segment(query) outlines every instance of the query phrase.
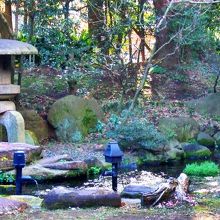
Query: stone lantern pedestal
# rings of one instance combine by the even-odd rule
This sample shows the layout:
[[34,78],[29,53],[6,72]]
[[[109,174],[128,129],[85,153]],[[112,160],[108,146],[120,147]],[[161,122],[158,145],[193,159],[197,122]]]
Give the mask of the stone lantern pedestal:
[[[21,75],[21,71],[19,71],[18,79],[15,85],[14,78],[14,74],[12,66],[14,65],[12,62],[14,56],[20,57],[20,66],[22,66],[21,59],[23,55],[31,55],[39,53],[36,48],[29,44],[17,41],[16,40],[0,39],[0,125],[4,126],[7,132],[8,142],[16,142],[25,143],[25,131],[24,120],[21,114],[17,111],[14,103],[13,98],[20,93]],[[0,126],[0,138],[1,136],[1,132],[2,128]]]

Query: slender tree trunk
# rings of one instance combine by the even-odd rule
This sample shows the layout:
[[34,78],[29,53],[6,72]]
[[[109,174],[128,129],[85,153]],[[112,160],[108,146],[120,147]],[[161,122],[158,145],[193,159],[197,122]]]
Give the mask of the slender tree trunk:
[[216,92],[217,94],[217,89],[218,81],[220,77],[220,76],[219,74],[216,78],[213,89],[215,94]]
[[15,29],[14,30],[16,35],[18,32],[18,13],[20,2],[18,1],[16,1],[15,10]]
[[129,46],[129,61],[131,64],[133,59],[132,48],[132,40],[131,36],[132,34],[132,30],[130,30],[128,34]]
[[[142,28],[142,24],[141,27],[139,31],[139,36],[141,40],[140,46],[140,50],[142,59],[142,62],[145,62],[145,31],[143,27]],[[145,1],[146,0],[139,0],[139,14],[141,15],[139,19],[140,19],[140,23],[143,24],[144,24],[144,18],[143,9]]]
[[11,0],[5,0],[5,13],[4,14],[9,26],[11,29],[12,30],[13,30],[12,21],[12,11],[11,4]]
[[65,19],[69,19],[69,15],[70,5],[70,0],[66,0],[64,4],[63,10],[64,12],[64,17]]

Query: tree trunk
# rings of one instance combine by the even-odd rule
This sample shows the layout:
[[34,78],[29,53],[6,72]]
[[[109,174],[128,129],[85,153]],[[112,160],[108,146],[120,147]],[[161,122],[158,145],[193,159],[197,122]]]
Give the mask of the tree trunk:
[[104,0],[89,0],[88,3],[88,26],[89,32],[91,35],[97,42],[98,47],[100,48],[102,52],[106,54],[108,53],[107,50],[105,43],[106,43],[106,37],[104,29],[105,27],[105,18],[104,13],[105,15],[104,6]]
[[31,42],[31,40],[34,34],[34,27],[35,11],[35,2],[36,1],[32,0],[30,2],[30,4],[28,8],[28,12],[29,14],[28,23],[29,37],[28,41]]
[[19,11],[18,13],[19,7],[19,3],[21,2],[17,1],[16,0],[15,11],[15,27],[14,31],[16,35],[18,32],[18,15]]
[[12,11],[11,4],[11,0],[6,0],[5,3],[5,13],[4,14],[9,26],[11,29],[12,30],[13,30],[12,23]]
[[150,206],[154,206],[161,202],[161,201],[168,200],[172,195],[176,195],[174,196],[178,202],[188,201],[187,196],[189,185],[189,179],[187,175],[183,173],[181,173],[179,177],[176,179],[169,179],[167,182],[160,185],[157,190],[153,191],[149,191],[148,193],[144,193],[142,196],[141,200],[142,206],[148,207]]
[[27,28],[28,22],[28,8],[27,3],[28,2],[24,1],[24,17],[23,24],[25,28]]
[[[160,28],[155,30],[156,43],[155,45],[156,51],[163,46],[163,47],[160,51],[154,58],[155,61],[160,63],[160,65],[166,67],[171,68],[175,66],[179,63],[179,53],[177,49],[176,51],[176,45],[174,41],[172,39],[172,41],[168,43],[171,37],[171,33],[174,32],[174,30],[171,31],[169,23],[169,13],[163,21],[163,23],[160,27]],[[160,22],[163,16],[167,6],[169,4],[169,0],[153,0],[153,3],[155,8],[156,20],[157,24]]]
[[0,28],[1,26],[0,31],[0,38],[10,39],[13,38],[12,30],[9,25],[5,17],[1,12],[0,15]]

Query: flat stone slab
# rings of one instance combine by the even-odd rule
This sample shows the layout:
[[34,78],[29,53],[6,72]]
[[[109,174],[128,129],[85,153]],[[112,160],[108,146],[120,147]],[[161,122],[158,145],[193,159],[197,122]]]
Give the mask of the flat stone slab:
[[0,113],[3,113],[7,111],[15,111],[16,109],[15,104],[11,101],[0,101]]
[[68,188],[62,187],[60,186],[53,189],[45,196],[43,202],[43,206],[49,209],[56,209],[74,207],[96,207],[103,206],[120,207],[121,205],[121,199],[120,195],[115,192],[105,188],[89,188],[81,190],[77,190],[72,188]]
[[60,155],[52,157],[41,159],[34,164],[27,166],[23,168],[23,175],[31,176],[33,178],[37,180],[44,181],[56,179],[74,178],[75,177],[81,175],[86,175],[87,169],[87,164],[83,161],[74,161],[67,155]]
[[34,159],[39,158],[42,151],[42,147],[38,146],[35,146],[23,143],[16,143],[0,142],[0,164],[1,170],[7,170],[14,169],[13,164],[13,160],[14,152],[20,150],[25,152],[25,158],[27,163],[29,163]]
[[16,214],[18,212],[22,212],[28,207],[27,203],[19,201],[17,201],[10,199],[4,198],[0,198],[0,215],[11,214]]

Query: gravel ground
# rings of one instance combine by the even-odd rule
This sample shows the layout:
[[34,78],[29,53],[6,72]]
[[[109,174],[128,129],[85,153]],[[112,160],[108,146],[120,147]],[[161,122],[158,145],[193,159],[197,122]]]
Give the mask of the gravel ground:
[[[91,143],[77,144],[63,143],[51,142],[46,145],[44,145],[44,149],[42,153],[43,158],[59,155],[67,154],[74,160],[83,160],[88,159],[92,157],[95,157],[104,163],[105,161],[103,154],[105,148],[105,144],[93,144]],[[136,158],[132,155],[129,153],[125,153],[123,157],[123,161],[126,161],[126,163],[131,163],[136,162]]]

